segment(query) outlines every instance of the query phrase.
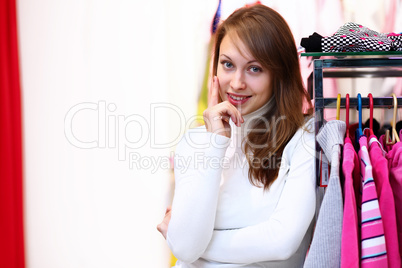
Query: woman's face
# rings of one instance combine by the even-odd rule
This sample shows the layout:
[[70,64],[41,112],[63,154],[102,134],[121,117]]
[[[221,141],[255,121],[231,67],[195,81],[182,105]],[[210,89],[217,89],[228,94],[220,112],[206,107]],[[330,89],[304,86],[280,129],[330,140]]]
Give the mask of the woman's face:
[[223,101],[228,101],[239,109],[242,115],[248,114],[262,107],[272,97],[271,77],[270,72],[261,65],[251,54],[247,48],[237,35],[228,33],[223,39],[220,46],[220,53],[218,61],[217,76],[219,80],[220,88],[219,92]]

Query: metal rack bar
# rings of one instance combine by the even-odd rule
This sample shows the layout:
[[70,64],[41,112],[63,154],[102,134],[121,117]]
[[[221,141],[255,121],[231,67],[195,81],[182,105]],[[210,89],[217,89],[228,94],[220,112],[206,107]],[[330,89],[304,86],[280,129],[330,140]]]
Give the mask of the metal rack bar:
[[393,77],[402,77],[402,70],[391,70],[385,71],[379,70],[373,71],[369,70],[371,71],[356,71],[352,74],[348,71],[325,71],[324,74],[324,78],[374,78]]
[[314,60],[314,67],[316,68],[354,68],[360,68],[383,67],[401,67],[402,58],[398,57],[393,58],[370,58],[348,59],[332,59]]
[[[373,97],[373,108],[386,108],[390,109],[393,108],[393,98],[391,97]],[[337,98],[318,98],[320,99],[315,99],[315,104],[317,107],[326,108],[336,108]],[[349,98],[350,104],[350,108],[357,108],[358,104],[358,99],[356,98]],[[369,98],[367,98],[363,97],[362,99],[361,97],[362,103],[362,108],[369,108]],[[345,104],[346,100],[345,98],[341,98],[340,108],[346,108]],[[397,99],[398,107],[402,107],[402,97],[398,97]]]

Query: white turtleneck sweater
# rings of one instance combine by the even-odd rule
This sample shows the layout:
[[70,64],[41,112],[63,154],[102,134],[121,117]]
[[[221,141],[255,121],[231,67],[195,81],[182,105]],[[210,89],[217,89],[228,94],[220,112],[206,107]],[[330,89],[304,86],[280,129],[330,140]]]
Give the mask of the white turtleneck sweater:
[[315,211],[314,141],[313,120],[307,122],[306,127],[298,130],[286,146],[283,153],[278,177],[267,191],[249,183],[248,174],[249,167],[241,146],[242,139],[247,133],[250,120],[256,116],[260,116],[271,107],[269,102],[253,113],[243,116],[245,121],[240,128],[230,122],[232,132],[230,138],[205,131],[205,126],[188,130],[177,146],[175,157],[175,191],[170,222],[168,227],[167,242],[174,255],[178,258],[176,268],[249,267],[280,267],[293,268],[302,267],[312,235],[312,221]]

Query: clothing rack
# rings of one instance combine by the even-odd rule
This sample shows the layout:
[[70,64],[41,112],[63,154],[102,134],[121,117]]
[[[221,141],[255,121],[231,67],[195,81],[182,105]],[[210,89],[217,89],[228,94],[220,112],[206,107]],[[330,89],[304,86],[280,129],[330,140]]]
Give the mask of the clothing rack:
[[[360,53],[356,58],[346,58],[343,53],[302,53],[302,56],[314,56],[314,68],[308,80],[308,89],[310,96],[314,101],[315,121],[315,134],[317,135],[324,122],[324,109],[333,109],[337,107],[337,98],[325,98],[323,95],[323,78],[345,78],[368,77],[402,77],[402,52],[389,54],[382,52],[374,53],[368,53],[369,59]],[[393,97],[373,97],[373,108],[394,108]],[[320,145],[316,142],[315,147],[316,158],[315,165],[317,185],[320,185],[320,175],[322,171],[320,168],[320,157],[321,149]],[[358,98],[349,98],[350,108],[358,108]],[[369,97],[361,97],[362,108],[369,108]],[[340,108],[346,108],[346,98],[341,98]],[[402,97],[398,97],[397,102],[398,108],[402,106]],[[320,56],[335,56],[335,59],[320,59]],[[382,57],[380,58],[371,58],[374,56]]]

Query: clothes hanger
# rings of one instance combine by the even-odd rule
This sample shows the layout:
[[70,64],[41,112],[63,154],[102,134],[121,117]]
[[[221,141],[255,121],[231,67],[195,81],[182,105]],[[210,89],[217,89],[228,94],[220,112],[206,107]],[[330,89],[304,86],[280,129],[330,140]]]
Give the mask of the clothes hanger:
[[396,130],[395,125],[396,125],[397,109],[398,104],[396,95],[393,93],[392,93],[394,108],[393,119],[391,123],[392,131],[392,140],[390,140],[390,135],[389,130],[386,130],[386,144],[388,145],[392,145],[396,143],[394,142],[400,142],[399,135]]
[[370,117],[369,120],[369,136],[374,135],[373,128],[373,108],[374,106],[373,101],[373,97],[371,93],[368,94],[369,100]]
[[345,102],[346,110],[346,137],[349,137],[349,113],[350,103],[349,94],[346,94],[346,104]]
[[340,120],[340,110],[341,98],[341,94],[338,94],[337,97],[337,109],[336,116],[336,120]]
[[362,104],[361,95],[359,92],[357,97],[358,99],[358,115],[359,113],[358,127],[356,131],[356,142],[357,144],[360,138],[363,134],[362,127]]

